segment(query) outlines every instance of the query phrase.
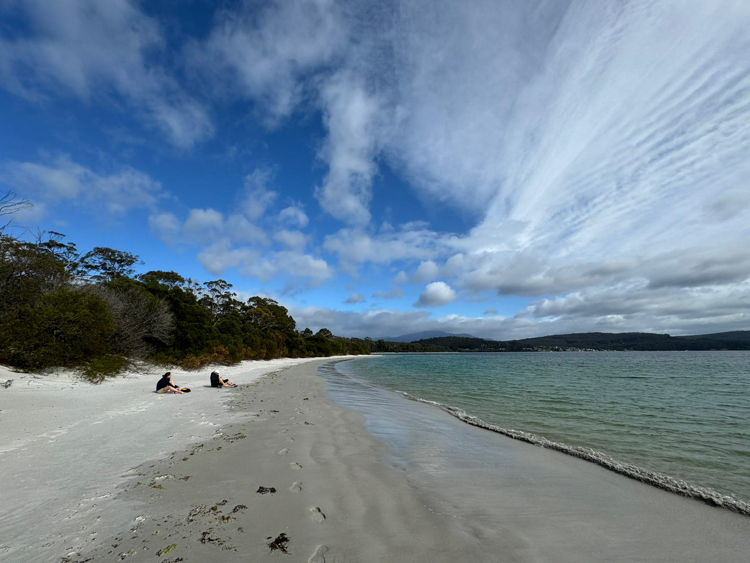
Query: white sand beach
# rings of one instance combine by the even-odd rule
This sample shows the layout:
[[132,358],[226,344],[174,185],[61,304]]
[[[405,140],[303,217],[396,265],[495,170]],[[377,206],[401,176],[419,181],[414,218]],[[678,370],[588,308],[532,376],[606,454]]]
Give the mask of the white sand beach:
[[[186,396],[162,396],[151,393],[158,375],[134,375],[93,387],[64,377],[38,378],[4,372],[0,377],[16,379],[8,390],[0,388],[1,469],[5,510],[0,518],[0,555],[4,561],[127,561],[190,562],[283,560],[292,562],[511,561],[529,562],[672,561],[744,561],[750,549],[750,518],[661,491],[568,456],[489,433],[507,456],[507,464],[499,470],[495,489],[472,501],[477,492],[467,486],[467,500],[477,505],[477,518],[466,518],[458,502],[452,507],[425,493],[416,481],[387,462],[387,446],[367,432],[362,414],[336,406],[326,395],[326,381],[316,373],[321,361],[248,363],[223,372],[241,385],[238,389],[204,389],[208,376],[173,371],[175,381],[195,390]],[[441,412],[437,435],[447,427],[484,434]],[[418,410],[432,407],[408,403]]]
[[[60,557],[83,548],[109,527],[126,525],[132,518],[131,512],[120,508],[107,510],[108,504],[136,466],[212,436],[221,425],[247,418],[247,413],[229,410],[227,404],[233,389],[214,389],[209,386],[210,367],[199,371],[171,370],[175,383],[191,388],[191,393],[184,395],[159,395],[154,392],[156,383],[165,370],[153,367],[138,372],[132,371],[94,386],[66,370],[47,375],[16,373],[0,365],[0,384],[12,380],[8,388],[0,387],[0,474],[2,478],[2,503],[6,508],[0,516],[0,561],[59,561]],[[306,359],[281,359],[269,361],[250,361],[234,366],[217,368],[222,375],[241,385],[250,383],[268,373],[310,361]]]

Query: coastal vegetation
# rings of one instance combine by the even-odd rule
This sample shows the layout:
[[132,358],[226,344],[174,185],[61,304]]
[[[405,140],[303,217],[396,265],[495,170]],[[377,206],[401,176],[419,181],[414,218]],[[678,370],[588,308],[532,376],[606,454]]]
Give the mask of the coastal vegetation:
[[[59,232],[42,233],[31,242],[12,236],[6,224],[0,231],[0,363],[24,370],[39,370],[55,367],[77,368],[92,379],[119,372],[135,359],[198,369],[209,363],[229,364],[252,359],[295,358],[370,353],[363,340],[338,337],[325,328],[315,333],[309,329],[299,331],[288,310],[273,299],[257,296],[241,301],[228,282],[220,279],[200,284],[173,271],[152,270],[136,275],[135,266],[141,264],[137,255],[105,247],[96,247],[83,254]],[[7,193],[0,206],[0,214],[10,215],[24,205]]]

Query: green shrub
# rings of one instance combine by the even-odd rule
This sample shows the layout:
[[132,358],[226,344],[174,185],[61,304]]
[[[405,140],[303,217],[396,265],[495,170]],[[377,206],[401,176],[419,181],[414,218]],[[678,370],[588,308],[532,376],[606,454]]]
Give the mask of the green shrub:
[[90,359],[111,354],[111,338],[116,329],[115,322],[104,301],[97,296],[66,288],[44,294],[36,303],[21,307],[13,318],[5,322],[0,329],[3,333],[0,362],[23,369],[42,369],[52,367],[78,367]]
[[107,377],[112,377],[117,375],[129,367],[130,363],[127,359],[119,355],[111,354],[112,355],[101,356],[93,359],[85,364],[85,366],[80,371],[85,378],[94,383],[100,383]]

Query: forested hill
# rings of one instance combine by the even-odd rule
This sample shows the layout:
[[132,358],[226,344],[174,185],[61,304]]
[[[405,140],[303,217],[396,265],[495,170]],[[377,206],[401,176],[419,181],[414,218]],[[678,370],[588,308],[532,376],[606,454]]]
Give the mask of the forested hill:
[[101,247],[82,254],[57,232],[33,242],[26,242],[5,234],[0,227],[0,363],[24,370],[37,370],[54,367],[78,368],[94,379],[119,372],[135,359],[198,368],[209,363],[234,363],[248,359],[294,358],[370,353],[364,340],[337,337],[324,327],[315,334],[309,329],[299,330],[286,309],[274,300],[257,296],[240,302],[230,284],[221,279],[199,284],[175,272],[154,270],[136,276],[134,267],[140,260],[128,252]]
[[714,334],[674,337],[665,334],[643,333],[579,333],[547,336],[520,340],[498,341],[477,338],[453,337],[444,337],[425,339],[409,343],[401,343],[380,341],[368,341],[372,352],[516,352],[590,350],[613,351],[670,351],[693,350],[750,350],[750,330]]
[[703,340],[718,341],[726,343],[729,349],[748,349],[748,345],[750,345],[750,330],[748,331],[736,331],[695,336],[690,336],[674,337],[679,340]]

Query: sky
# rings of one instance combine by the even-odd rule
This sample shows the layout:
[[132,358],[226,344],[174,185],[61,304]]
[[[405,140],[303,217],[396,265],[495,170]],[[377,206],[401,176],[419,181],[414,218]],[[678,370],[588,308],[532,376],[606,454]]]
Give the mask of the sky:
[[13,217],[18,236],[60,231],[83,252],[100,245],[139,255],[138,271],[172,270],[198,281],[227,280],[242,300],[257,294],[275,299],[288,308],[300,329],[325,327],[340,335],[378,338],[431,329],[503,340],[572,332],[649,331],[679,335],[750,329],[750,8],[747,0],[462,0],[268,0],[264,1],[6,0],[0,4],[0,188],[34,204]]

